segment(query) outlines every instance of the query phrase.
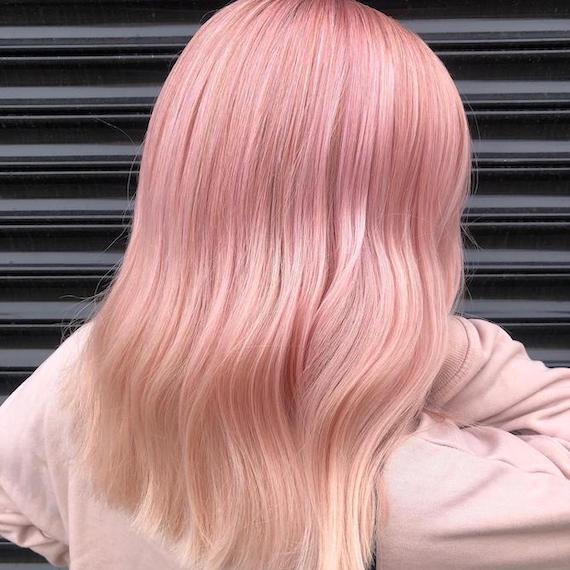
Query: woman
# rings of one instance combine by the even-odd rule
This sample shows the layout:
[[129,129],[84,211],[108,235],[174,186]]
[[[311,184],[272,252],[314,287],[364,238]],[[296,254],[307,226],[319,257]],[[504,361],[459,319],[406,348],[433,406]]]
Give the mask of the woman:
[[215,13],[200,29],[181,54],[163,86],[146,133],[130,241],[121,264],[94,317],[75,331],[8,399],[0,411],[0,535],[73,569],[344,570],[541,569],[570,568],[570,368],[546,368],[495,323],[454,314],[464,289],[461,216],[469,190],[471,154],[468,126],[460,96],[443,64],[420,38],[387,16],[354,0],[238,0]]

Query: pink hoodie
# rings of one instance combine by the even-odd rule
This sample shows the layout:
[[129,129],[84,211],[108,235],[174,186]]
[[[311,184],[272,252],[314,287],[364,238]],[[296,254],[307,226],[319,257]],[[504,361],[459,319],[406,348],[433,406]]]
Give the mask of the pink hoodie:
[[[424,412],[414,435],[394,452],[385,470],[390,510],[386,525],[379,530],[377,559],[379,570],[570,570],[570,367],[550,368],[530,358],[523,345],[509,336],[505,330],[490,321],[452,316],[450,352],[430,394],[430,402],[485,426],[461,428],[449,421],[437,422]],[[71,570],[181,570],[161,547],[133,531],[122,513],[112,511],[89,497],[70,460],[65,416],[57,406],[57,385],[63,365],[73,356],[89,328],[87,323],[66,339],[0,407],[0,535],[21,546],[32,548],[56,566],[70,565]]]

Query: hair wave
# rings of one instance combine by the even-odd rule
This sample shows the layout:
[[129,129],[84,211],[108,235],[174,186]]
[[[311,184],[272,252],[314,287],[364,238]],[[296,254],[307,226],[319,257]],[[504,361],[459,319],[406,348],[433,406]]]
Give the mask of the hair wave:
[[449,320],[465,287],[461,216],[469,190],[472,148],[466,116],[457,88],[442,62],[418,36],[387,15],[354,0],[238,0],[213,13],[179,55],[158,96],[145,137],[132,228],[125,254],[92,320],[77,373],[65,385],[61,396],[73,412],[78,457],[96,491],[112,506],[129,513],[136,528],[163,541],[183,565],[202,570],[363,570],[369,565],[386,505],[381,472],[391,451],[411,434],[446,354]]

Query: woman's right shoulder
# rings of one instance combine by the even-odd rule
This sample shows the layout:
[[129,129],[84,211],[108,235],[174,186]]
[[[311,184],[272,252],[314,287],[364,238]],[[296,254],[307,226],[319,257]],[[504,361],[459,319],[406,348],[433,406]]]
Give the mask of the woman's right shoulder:
[[497,570],[504,568],[533,569],[570,567],[570,542],[567,537],[570,526],[570,481],[566,476],[570,471],[570,443],[554,438],[541,437],[540,445],[533,446],[523,438],[495,427],[481,426],[462,428],[448,420],[439,421],[424,412],[417,430],[389,457],[384,474],[389,516],[380,532],[381,567],[432,570],[460,569]]
[[563,366],[550,367],[544,362],[532,356],[523,343],[498,324],[482,319],[456,317],[449,351],[454,360],[459,362],[457,344],[465,347],[462,351],[461,368],[456,371],[456,366],[447,367],[447,374],[437,376],[425,404],[428,409],[453,416],[457,422],[466,425],[478,423],[499,428],[505,431],[528,435],[547,435],[570,441],[570,368]]

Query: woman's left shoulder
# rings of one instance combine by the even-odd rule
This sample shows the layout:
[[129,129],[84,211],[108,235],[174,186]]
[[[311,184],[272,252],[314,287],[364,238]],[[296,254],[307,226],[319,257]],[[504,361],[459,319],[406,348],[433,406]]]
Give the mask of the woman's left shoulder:
[[87,322],[72,332],[49,355],[6,399],[0,406],[0,535],[21,546],[29,548],[41,554],[54,565],[65,565],[69,560],[67,527],[68,523],[69,484],[68,427],[65,413],[61,410],[57,396],[61,381],[79,355],[84,342],[92,326],[91,322]]

